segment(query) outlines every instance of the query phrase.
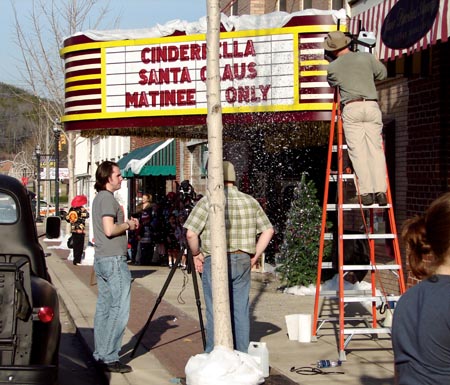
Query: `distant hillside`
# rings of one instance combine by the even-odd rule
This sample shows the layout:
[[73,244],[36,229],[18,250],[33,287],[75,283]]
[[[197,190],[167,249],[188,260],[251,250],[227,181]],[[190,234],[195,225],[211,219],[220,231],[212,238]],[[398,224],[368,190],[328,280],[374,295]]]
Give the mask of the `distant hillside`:
[[31,136],[34,128],[33,122],[35,114],[34,106],[32,102],[33,96],[25,91],[16,87],[0,82],[0,160],[10,159],[12,155],[16,154],[20,151],[22,144],[28,140]]

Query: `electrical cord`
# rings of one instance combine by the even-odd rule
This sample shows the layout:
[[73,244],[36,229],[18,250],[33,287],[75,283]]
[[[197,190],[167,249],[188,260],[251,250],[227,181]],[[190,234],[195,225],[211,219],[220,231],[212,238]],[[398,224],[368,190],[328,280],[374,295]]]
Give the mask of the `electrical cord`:
[[177,302],[180,304],[185,304],[185,302],[182,296],[182,295],[186,288],[189,281],[187,272],[185,271],[187,270],[182,270],[183,274],[183,282],[182,287],[180,290],[180,291],[177,296]]
[[345,372],[341,371],[323,371],[322,369],[310,366],[304,366],[296,368],[295,366],[290,368],[290,372],[294,372],[301,375],[320,375],[341,374],[345,374]]

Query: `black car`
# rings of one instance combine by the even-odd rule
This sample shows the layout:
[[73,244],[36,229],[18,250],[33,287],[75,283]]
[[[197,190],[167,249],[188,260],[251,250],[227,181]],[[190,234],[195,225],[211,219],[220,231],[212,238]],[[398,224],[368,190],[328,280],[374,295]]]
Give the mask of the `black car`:
[[55,384],[57,379],[58,363],[58,354],[61,331],[58,296],[48,273],[43,249],[39,242],[29,194],[19,181],[6,175],[0,175],[0,383],[17,384]]

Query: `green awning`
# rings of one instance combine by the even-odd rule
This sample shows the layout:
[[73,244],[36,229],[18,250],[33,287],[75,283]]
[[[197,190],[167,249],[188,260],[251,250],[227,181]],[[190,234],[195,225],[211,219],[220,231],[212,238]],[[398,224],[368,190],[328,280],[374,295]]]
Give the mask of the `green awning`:
[[118,161],[122,176],[128,178],[138,176],[176,176],[176,154],[175,139],[169,139],[136,149],[127,154]]

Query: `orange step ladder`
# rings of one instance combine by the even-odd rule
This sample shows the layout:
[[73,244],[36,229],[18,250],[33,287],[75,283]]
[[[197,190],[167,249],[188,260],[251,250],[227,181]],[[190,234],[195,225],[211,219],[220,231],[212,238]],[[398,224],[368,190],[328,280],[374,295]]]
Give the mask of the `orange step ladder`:
[[[344,154],[347,148],[344,142],[343,127],[339,99],[339,93],[336,88],[334,96],[331,121],[323,205],[317,280],[314,307],[312,335],[312,341],[316,341],[323,325],[327,322],[338,322],[339,359],[344,362],[346,358],[345,350],[354,335],[367,335],[375,338],[380,334],[390,334],[391,330],[390,326],[379,326],[377,319],[377,302],[384,302],[384,310],[391,311],[392,303],[398,300],[399,295],[391,295],[387,298],[386,293],[380,294],[376,286],[378,276],[381,270],[390,271],[396,277],[398,284],[398,294],[403,294],[405,290],[404,278],[389,181],[387,179],[387,206],[380,207],[377,203],[370,206],[363,206],[359,203],[344,203],[344,184],[351,180],[357,187],[357,179],[355,175],[344,172]],[[326,242],[336,241],[338,280],[337,290],[321,290],[322,269],[332,268],[332,263],[323,261]],[[352,265],[344,263],[344,240],[362,239],[369,244],[369,263],[362,265]],[[370,274],[370,282],[371,290],[344,290],[345,277],[349,271],[367,270]],[[364,232],[355,234],[345,234],[344,212],[349,213],[357,209],[361,214]],[[394,257],[393,263],[377,263],[376,248],[376,241],[391,239]],[[320,298],[338,299],[339,317],[319,317]],[[350,317],[345,314],[347,304],[358,302],[371,303],[371,317]],[[390,233],[381,233],[375,230],[375,219],[376,213],[386,209]],[[327,227],[328,212],[337,212],[336,228],[332,234]],[[329,203],[329,189],[330,183],[337,183],[337,203]],[[337,172],[331,170],[333,157],[333,153],[337,153]],[[337,145],[333,144],[337,133]],[[362,324],[366,327],[356,326]]]

